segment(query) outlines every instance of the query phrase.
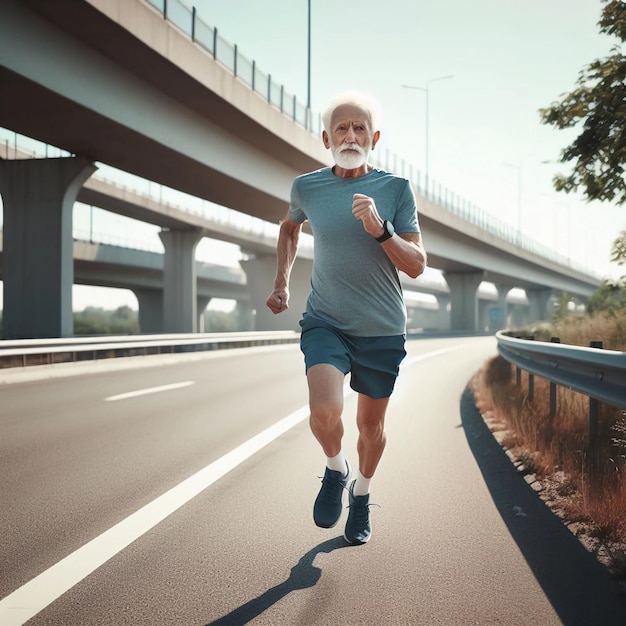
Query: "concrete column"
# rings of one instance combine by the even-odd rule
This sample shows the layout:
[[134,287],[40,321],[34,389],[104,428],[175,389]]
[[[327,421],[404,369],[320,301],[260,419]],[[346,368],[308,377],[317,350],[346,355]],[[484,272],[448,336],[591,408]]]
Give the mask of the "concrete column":
[[509,291],[514,287],[511,285],[499,283],[494,285],[497,291],[497,303],[493,306],[497,307],[499,315],[497,316],[492,313],[489,316],[489,329],[494,331],[504,329],[507,325],[508,321],[508,309],[507,298]]
[[438,330],[450,330],[450,313],[448,310],[448,306],[450,303],[450,296],[447,294],[438,294],[434,297],[436,297],[439,307],[438,312]]
[[132,290],[137,298],[139,307],[138,316],[140,331],[143,334],[158,334],[163,332],[163,291],[160,289],[136,288]]
[[483,271],[467,273],[463,273],[444,271],[444,277],[448,284],[450,292],[451,310],[451,322],[450,326],[451,330],[455,330],[474,331],[478,330],[478,308],[476,292],[483,279]]
[[197,296],[196,307],[197,305],[197,332],[204,333],[205,331],[204,317],[205,311],[212,297],[204,296]]
[[176,230],[161,231],[159,235],[165,248],[163,282],[164,286],[163,301],[164,306],[163,315],[163,332],[168,333],[192,333],[197,331],[197,295],[195,252],[198,243],[203,237],[202,232],[196,229]]
[[276,272],[277,263],[275,255],[267,255],[239,261],[247,276],[247,284],[250,296],[250,306],[253,311],[254,326],[253,330],[261,331],[280,330],[300,330],[299,322],[306,307],[306,300],[310,291],[310,281],[312,266],[311,260],[297,258],[293,267],[290,280],[290,296],[289,309],[277,315],[273,314],[265,304],[268,297],[272,291]]
[[72,209],[81,186],[98,168],[84,157],[64,157],[51,159],[35,159],[0,161],[0,192],[2,196],[4,217],[3,270],[4,292],[3,339],[48,338],[73,336],[72,287],[74,278],[72,224]]
[[233,314],[237,317],[238,328],[244,331],[253,330],[252,309],[249,300],[238,300]]
[[541,288],[526,289],[526,292],[529,303],[529,316],[531,322],[542,321],[549,321],[551,317],[551,311],[548,310],[548,303],[552,295],[552,291],[550,288],[540,287]]

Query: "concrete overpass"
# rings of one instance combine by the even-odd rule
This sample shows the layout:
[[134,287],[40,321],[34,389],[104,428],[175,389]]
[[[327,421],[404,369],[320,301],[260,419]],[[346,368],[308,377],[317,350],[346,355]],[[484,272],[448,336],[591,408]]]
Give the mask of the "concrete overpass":
[[[140,332],[152,334],[163,331],[164,254],[93,241],[75,239],[73,247],[75,284],[127,289],[133,292],[137,298]],[[240,268],[224,266],[196,260],[197,292],[197,327],[202,333],[204,311],[212,298],[236,300],[240,320],[247,320],[241,330],[256,330],[256,311],[250,307],[250,299],[245,272]],[[446,308],[437,303],[414,299],[409,295],[416,292],[417,284],[405,285],[410,329],[448,330],[450,326],[450,315]],[[489,316],[491,307],[497,304],[497,296],[485,285],[478,289],[477,296],[481,331],[489,329],[492,322]],[[449,290],[446,284],[422,278],[418,291],[436,296],[438,301],[445,302],[449,299]],[[513,323],[521,324],[522,314],[527,312],[527,300],[522,296],[509,295],[506,306],[508,314],[514,315]],[[3,274],[2,233],[0,229],[0,281]],[[298,330],[297,320],[292,327],[287,329]]]
[[[72,277],[71,206],[98,161],[274,223],[285,213],[292,177],[330,163],[319,139],[268,102],[142,0],[4,0],[0,5],[0,86],[0,125],[62,148],[77,156],[64,159],[0,162],[0,191],[4,199],[5,243],[5,338],[71,335],[71,293]],[[526,250],[449,210],[444,201],[418,195],[421,223],[431,265],[442,270],[450,287],[452,328],[473,330],[477,324],[476,289],[483,280],[494,282],[503,293],[514,286],[526,289],[534,316],[541,319],[553,289],[588,297],[599,283],[597,279]],[[171,219],[162,235],[165,251],[165,306],[165,331],[193,331],[197,318],[193,254],[202,231],[188,220],[176,221]],[[250,284],[264,286],[251,299],[260,304],[274,270],[273,258],[259,255],[246,266]],[[34,292],[38,309],[47,311],[45,318],[31,319],[26,313]],[[277,322],[267,314],[268,327]]]

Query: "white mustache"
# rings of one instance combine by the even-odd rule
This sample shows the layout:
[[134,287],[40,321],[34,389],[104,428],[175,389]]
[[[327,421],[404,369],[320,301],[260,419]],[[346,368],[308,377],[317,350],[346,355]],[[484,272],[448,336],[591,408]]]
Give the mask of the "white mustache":
[[359,154],[364,155],[365,153],[363,149],[358,145],[358,144],[355,143],[351,144],[344,144],[339,148],[339,152],[343,152],[349,150],[357,151]]

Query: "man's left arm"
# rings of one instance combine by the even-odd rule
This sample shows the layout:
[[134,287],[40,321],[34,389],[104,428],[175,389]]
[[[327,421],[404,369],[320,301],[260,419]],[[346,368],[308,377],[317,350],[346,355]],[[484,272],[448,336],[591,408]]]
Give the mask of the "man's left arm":
[[[404,272],[412,278],[416,278],[422,274],[427,264],[427,255],[422,242],[421,234],[417,232],[409,232],[407,233],[396,233],[390,238],[380,244],[387,255],[397,269]],[[381,226],[380,236],[385,232]]]

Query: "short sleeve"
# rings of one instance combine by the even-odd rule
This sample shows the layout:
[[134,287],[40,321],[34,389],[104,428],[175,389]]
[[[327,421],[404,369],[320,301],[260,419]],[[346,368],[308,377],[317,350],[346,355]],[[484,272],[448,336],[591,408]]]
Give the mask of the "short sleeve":
[[417,212],[416,199],[409,181],[403,178],[403,184],[399,199],[395,216],[393,221],[395,230],[399,233],[420,232],[419,222]]
[[290,200],[289,215],[294,222],[301,224],[306,221],[307,217],[303,209],[302,210],[298,181],[297,177],[292,183]]

